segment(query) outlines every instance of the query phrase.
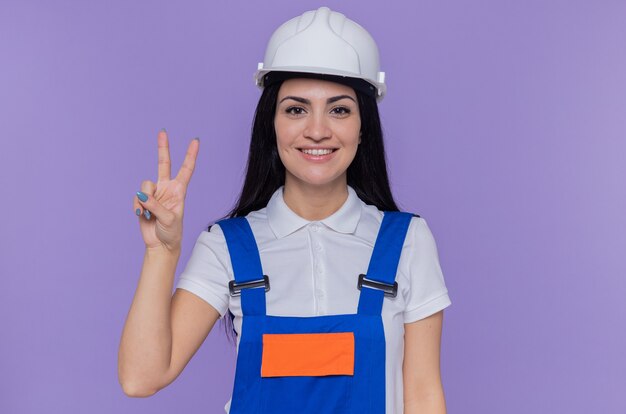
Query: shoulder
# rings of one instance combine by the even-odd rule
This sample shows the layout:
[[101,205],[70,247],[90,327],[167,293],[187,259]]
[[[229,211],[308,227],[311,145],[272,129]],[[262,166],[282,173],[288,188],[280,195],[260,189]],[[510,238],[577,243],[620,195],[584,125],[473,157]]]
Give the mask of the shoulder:
[[[250,212],[244,217],[248,223],[257,243],[261,243],[274,238],[269,223],[266,206],[264,208]],[[225,221],[230,220],[229,218],[225,218],[214,223],[209,226],[208,232],[213,234],[217,237],[225,244],[226,242],[223,230],[219,225]]]
[[[412,255],[414,251],[431,252],[436,249],[435,244],[435,240],[430,228],[425,218],[416,213],[404,211],[401,212],[411,216],[408,227],[407,227],[403,244],[403,250],[408,250],[407,254]],[[379,230],[384,217],[384,211],[380,211],[375,206],[367,205],[364,209],[364,222],[368,224],[370,234],[377,234]]]
[[[379,227],[383,220],[385,213],[383,210],[379,210],[376,206],[364,203],[361,199],[361,218],[360,223],[369,224]],[[412,216],[408,232],[420,231],[419,228],[427,227],[425,224],[425,220],[419,214],[409,211],[400,211],[398,212]]]
[[370,205],[365,203],[359,199],[360,208],[359,211],[359,217],[354,233],[349,236],[354,237],[372,248],[375,243],[383,216],[382,212],[378,210],[376,206]]
[[409,224],[405,237],[403,245],[403,256],[405,257],[406,263],[413,264],[422,261],[426,258],[432,258],[438,256],[436,241],[432,232],[425,218],[420,216],[413,216]]
[[270,226],[267,211],[267,207],[254,211],[245,216],[255,237],[257,243],[262,243],[268,240],[274,239],[273,233]]
[[[361,206],[361,214],[357,230],[357,235],[369,235],[370,237],[374,237],[378,234],[386,211],[380,210],[375,206],[368,204],[359,199]],[[424,219],[419,214],[408,211],[400,211],[403,213],[412,215],[407,232],[407,236],[405,240],[405,247],[408,240],[413,240],[416,236],[424,238],[424,233],[428,233],[428,228]]]
[[407,232],[407,242],[419,243],[426,241],[430,238],[432,238],[432,234],[430,229],[425,218],[418,215],[414,215],[411,219]]
[[224,235],[220,227],[217,223],[213,223],[205,229],[201,231],[197,238],[187,265],[187,270],[194,270],[196,266],[206,266],[207,263],[212,262],[219,263],[224,268],[228,268],[229,263],[228,256],[228,249]]

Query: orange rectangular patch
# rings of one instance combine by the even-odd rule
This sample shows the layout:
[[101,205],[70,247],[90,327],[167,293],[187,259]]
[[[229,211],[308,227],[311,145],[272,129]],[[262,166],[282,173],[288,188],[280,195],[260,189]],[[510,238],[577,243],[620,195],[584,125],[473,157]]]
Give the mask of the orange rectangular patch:
[[354,374],[354,332],[340,332],[336,333],[277,334],[263,334],[263,346],[261,372],[261,377],[300,376],[352,375]]

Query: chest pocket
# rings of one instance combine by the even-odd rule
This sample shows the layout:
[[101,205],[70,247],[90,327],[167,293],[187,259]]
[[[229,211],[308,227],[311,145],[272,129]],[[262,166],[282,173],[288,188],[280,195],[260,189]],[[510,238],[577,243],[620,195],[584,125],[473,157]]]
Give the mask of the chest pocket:
[[355,349],[353,332],[336,332],[332,333],[308,333],[286,334],[263,334],[263,344],[261,368],[261,377],[312,376],[345,375],[354,375],[354,359]]

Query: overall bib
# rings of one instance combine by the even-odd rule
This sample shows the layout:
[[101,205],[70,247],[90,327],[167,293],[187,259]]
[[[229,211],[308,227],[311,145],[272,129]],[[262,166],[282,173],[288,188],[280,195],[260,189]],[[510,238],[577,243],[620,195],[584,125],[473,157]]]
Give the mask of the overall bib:
[[404,212],[384,212],[366,275],[354,275],[355,289],[360,289],[357,313],[308,317],[275,316],[267,315],[265,295],[269,287],[269,277],[263,273],[258,248],[248,222],[244,217],[226,219],[219,222],[225,236],[235,278],[228,286],[232,296],[240,295],[243,316],[230,414],[284,413],[313,414],[341,413],[346,414],[384,414],[386,402],[385,389],[385,340],[381,312],[385,295],[395,297],[397,290],[396,274],[401,251],[412,214]]

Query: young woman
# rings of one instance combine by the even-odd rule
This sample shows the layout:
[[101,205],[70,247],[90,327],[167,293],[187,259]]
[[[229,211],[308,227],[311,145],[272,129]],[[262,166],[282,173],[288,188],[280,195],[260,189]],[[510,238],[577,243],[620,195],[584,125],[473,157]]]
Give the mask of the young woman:
[[231,413],[446,413],[439,363],[443,309],[451,304],[440,268],[435,242],[425,220],[417,215],[398,211],[389,187],[377,102],[385,94],[384,75],[380,72],[375,42],[360,25],[324,7],[287,21],[272,35],[264,61],[254,77],[263,91],[256,111],[245,181],[238,203],[228,216],[201,233],[172,297],[171,291],[181,248],[184,199],[199,148],[198,139],[192,141],[179,174],[172,180],[166,131],[158,134],[159,162],[157,183],[144,181],[133,202],[147,249],[137,290],[123,332],[119,354],[119,379],[128,396],[150,396],[175,380],[197,350],[221,315],[230,322],[237,337],[237,367],[232,399],[224,408]]

